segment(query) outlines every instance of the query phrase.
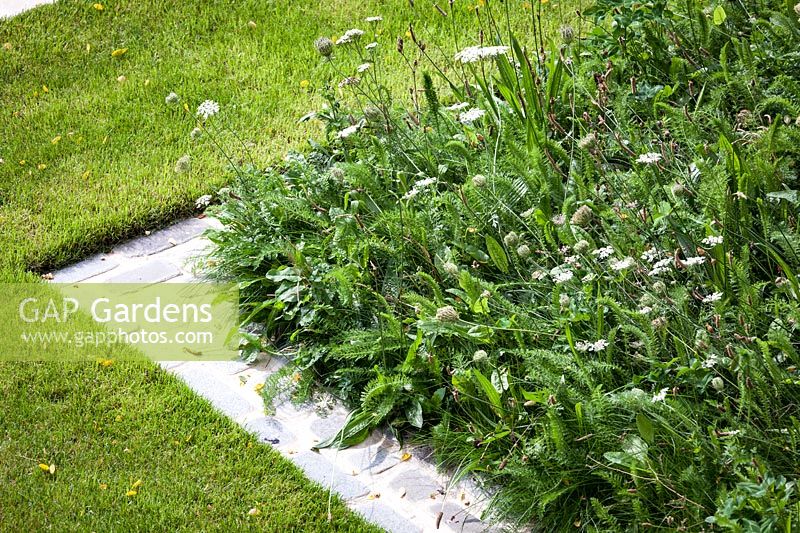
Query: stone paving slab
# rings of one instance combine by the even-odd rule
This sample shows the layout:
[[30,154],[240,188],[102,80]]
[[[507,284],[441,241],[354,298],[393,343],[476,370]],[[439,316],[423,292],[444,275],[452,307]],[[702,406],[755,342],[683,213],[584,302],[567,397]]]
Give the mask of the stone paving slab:
[[54,0],[0,0],[0,18],[11,17],[37,6],[40,5],[53,3]]
[[104,254],[99,254],[61,270],[54,274],[53,281],[59,283],[71,283],[83,281],[88,279],[110,271],[118,267],[120,263],[115,257]]
[[[476,518],[483,508],[474,488],[463,482],[453,488],[446,475],[439,474],[430,462],[430,449],[425,447],[403,448],[387,433],[376,430],[363,443],[345,450],[326,449],[311,451],[319,442],[338,431],[349,413],[343,405],[336,405],[323,414],[310,405],[296,405],[288,401],[275,405],[274,412],[266,413],[260,390],[267,378],[287,363],[282,357],[268,357],[252,365],[237,361],[161,361],[161,367],[179,377],[195,392],[208,400],[217,409],[255,435],[259,441],[272,446],[301,469],[310,479],[339,494],[352,509],[389,531],[401,533],[416,531],[428,532],[485,531],[491,528]],[[54,281],[99,283],[112,282],[191,282],[202,278],[203,255],[210,243],[200,236],[207,228],[220,226],[216,219],[207,218],[188,220],[114,248],[114,253],[99,255],[55,273]],[[443,515],[437,527],[438,513]]]

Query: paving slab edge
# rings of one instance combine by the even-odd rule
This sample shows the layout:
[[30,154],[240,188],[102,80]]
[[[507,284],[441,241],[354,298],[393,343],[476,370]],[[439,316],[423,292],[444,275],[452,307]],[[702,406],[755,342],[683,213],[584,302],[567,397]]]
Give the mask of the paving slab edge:
[[[307,477],[340,496],[350,508],[371,522],[391,532],[459,532],[470,533],[499,530],[477,518],[484,511],[486,497],[468,479],[452,485],[450,477],[437,471],[423,447],[402,447],[389,435],[377,430],[362,444],[345,450],[312,450],[313,446],[341,427],[348,413],[340,403],[331,405],[325,418],[309,405],[296,405],[287,400],[275,407],[274,413],[267,414],[259,390],[267,378],[286,364],[285,360],[274,357],[252,365],[241,362],[160,362],[161,368],[175,375],[222,413],[275,449],[304,472]],[[221,223],[210,217],[199,217],[184,220],[170,226],[118,245],[106,254],[99,254],[53,273],[53,282],[80,283],[115,283],[124,282],[157,283],[192,282],[202,277],[202,258],[210,243],[202,234],[208,229],[221,227]]]

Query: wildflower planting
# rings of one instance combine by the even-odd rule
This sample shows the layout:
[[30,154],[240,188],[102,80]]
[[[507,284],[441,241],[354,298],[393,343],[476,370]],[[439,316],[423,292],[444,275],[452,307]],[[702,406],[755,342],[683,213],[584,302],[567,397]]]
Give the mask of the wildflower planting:
[[[266,170],[239,169],[234,185],[217,193],[215,212],[227,227],[213,234],[216,275],[241,283],[250,354],[291,347],[293,379],[275,378],[265,390],[267,399],[287,392],[302,401],[324,388],[352,405],[353,412],[340,432],[319,447],[354,445],[379,425],[432,444],[438,461],[461,476],[474,475],[491,495],[489,513],[500,520],[543,530],[792,530],[800,519],[800,498],[797,494],[800,384],[798,372],[800,235],[797,228],[800,145],[800,73],[797,69],[800,7],[784,2],[615,2],[598,0],[553,35],[542,32],[543,7],[489,2],[475,11],[482,31],[462,38],[456,51],[409,30],[404,36],[381,31],[382,20],[371,17],[336,40],[318,39],[320,81],[327,103],[305,119],[323,121],[326,133],[307,149]],[[392,92],[382,80],[388,56],[408,65],[408,92]]]

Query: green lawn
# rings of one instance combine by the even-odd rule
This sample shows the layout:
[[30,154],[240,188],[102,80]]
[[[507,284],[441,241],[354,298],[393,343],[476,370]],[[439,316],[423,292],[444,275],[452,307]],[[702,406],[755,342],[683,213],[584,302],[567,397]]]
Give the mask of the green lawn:
[[[238,160],[251,157],[262,165],[283,155],[289,148],[302,146],[312,125],[299,127],[295,121],[313,106],[313,87],[301,88],[301,81],[314,78],[320,62],[312,41],[319,35],[340,35],[352,26],[366,28],[363,18],[377,13],[385,16],[381,28],[390,46],[412,21],[420,33],[438,44],[447,41],[453,25],[424,1],[411,8],[407,0],[340,0],[323,6],[307,2],[194,0],[164,2],[157,0],[104,0],[102,11],[95,9],[91,0],[64,0],[0,22],[0,129],[3,133],[0,154],[0,270],[0,279],[17,279],[26,268],[42,272],[81,258],[121,239],[191,212],[195,198],[222,185],[228,175],[222,155],[206,142],[193,142],[188,134],[196,126],[195,107],[206,98],[218,101],[223,108],[218,120],[237,134],[239,141],[227,136],[225,143]],[[192,173],[178,175],[174,170],[176,159],[189,153],[193,161]],[[466,3],[456,10],[461,33],[465,22],[473,20]],[[389,75],[394,83],[409,85],[407,71],[399,69]],[[167,106],[164,98],[172,91],[182,97],[179,106]],[[472,45],[477,38],[460,33],[459,39]],[[113,50],[128,49],[122,56],[112,57]]]
[[[328,491],[311,483],[285,459],[215,411],[172,376],[151,365],[115,362],[110,366],[83,364],[0,364],[0,528],[5,531],[44,530],[109,531],[311,530],[375,531],[334,497],[331,509],[333,520],[328,522]],[[43,471],[38,464],[55,465],[55,474]],[[255,507],[257,515],[248,514]]]
[[[351,27],[366,29],[363,18],[382,14],[383,44],[391,47],[412,21],[419,35],[436,44],[451,42],[454,48],[477,43],[477,25],[470,11],[476,3],[456,3],[456,12],[443,19],[430,3],[401,0],[342,0],[328,3],[252,0],[233,2],[218,0],[102,0],[103,10],[94,9],[92,0],[63,0],[0,22],[0,276],[0,282],[27,279],[110,247],[112,243],[191,213],[195,199],[222,186],[230,174],[224,157],[205,140],[191,141],[189,133],[197,124],[195,109],[202,100],[214,99],[223,107],[215,121],[234,133],[221,136],[237,163],[248,158],[264,166],[304,143],[315,124],[298,125],[296,119],[318,105],[318,88],[300,82],[320,78],[320,60],[311,43],[320,35],[338,36]],[[247,528],[327,531],[328,496],[268,447],[262,446],[157,367],[129,363],[110,366],[0,363],[0,523],[4,529],[155,530],[229,530]],[[334,499],[334,527],[364,531],[369,528]],[[389,85],[409,87],[407,70],[389,68]],[[192,172],[176,174],[175,162],[186,153],[192,157]],[[176,107],[164,103],[170,91],[182,98]],[[41,470],[38,463],[57,466],[54,475]],[[401,58],[395,54],[389,65],[401,66]],[[125,495],[141,479],[136,495]],[[261,510],[259,516],[247,516],[253,506]]]

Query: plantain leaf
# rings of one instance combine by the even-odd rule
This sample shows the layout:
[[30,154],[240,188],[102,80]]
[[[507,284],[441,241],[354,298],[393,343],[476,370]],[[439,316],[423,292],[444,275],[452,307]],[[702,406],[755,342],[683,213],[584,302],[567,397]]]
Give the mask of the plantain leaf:
[[487,235],[485,238],[487,249],[490,257],[496,266],[504,273],[508,273],[508,258],[502,246],[492,237]]

